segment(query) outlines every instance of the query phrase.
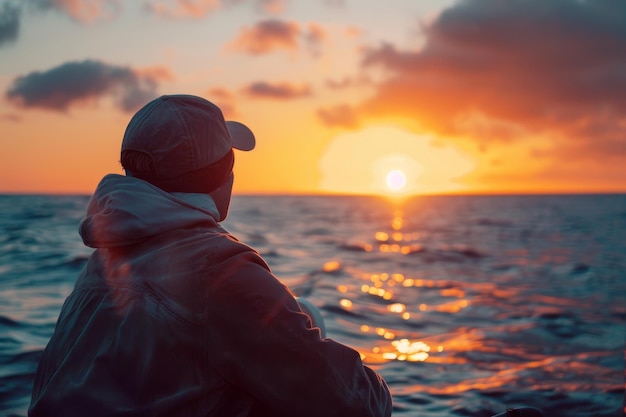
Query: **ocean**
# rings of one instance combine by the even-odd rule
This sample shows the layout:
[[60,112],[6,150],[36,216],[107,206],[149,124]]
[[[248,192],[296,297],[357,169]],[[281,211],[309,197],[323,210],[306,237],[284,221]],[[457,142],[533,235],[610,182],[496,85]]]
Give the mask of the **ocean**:
[[[306,297],[322,311],[329,337],[358,349],[364,361],[386,379],[394,398],[394,416],[446,417],[451,416],[489,417],[510,407],[524,405],[540,408],[547,417],[616,417],[624,415],[626,284],[626,195],[557,195],[553,196],[428,196],[396,201],[374,197],[304,196],[235,196],[225,227],[241,240],[258,249],[275,273],[297,295]],[[92,249],[83,246],[76,229],[86,207],[89,196],[0,195],[0,416],[26,416],[35,368],[53,329],[62,304]]]

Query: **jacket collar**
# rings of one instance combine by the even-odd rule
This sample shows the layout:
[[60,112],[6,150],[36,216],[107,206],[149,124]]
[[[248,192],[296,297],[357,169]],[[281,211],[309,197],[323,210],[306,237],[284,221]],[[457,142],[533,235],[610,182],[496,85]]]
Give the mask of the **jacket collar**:
[[191,227],[198,224],[218,225],[219,214],[214,201],[208,194],[182,193],[168,193],[153,185],[140,179],[110,173],[102,179],[89,202],[87,214],[80,223],[79,232],[85,244],[91,247],[111,247],[128,245],[172,230]]

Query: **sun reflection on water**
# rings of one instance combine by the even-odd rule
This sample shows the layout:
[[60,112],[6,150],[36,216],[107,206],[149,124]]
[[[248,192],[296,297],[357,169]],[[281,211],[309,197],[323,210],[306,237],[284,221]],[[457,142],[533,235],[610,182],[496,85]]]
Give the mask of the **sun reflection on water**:
[[[593,309],[594,300],[578,297],[587,290],[561,286],[565,283],[590,284],[592,267],[586,260],[572,258],[566,264],[559,258],[542,259],[541,248],[524,248],[533,243],[534,223],[497,223],[499,214],[466,216],[466,200],[452,200],[457,217],[447,220],[443,206],[428,206],[429,202],[416,201],[406,206],[406,219],[400,210],[388,212],[389,205],[373,206],[360,218],[351,210],[346,212],[346,224],[338,224],[345,233],[335,240],[324,238],[321,243],[332,243],[324,261],[314,260],[314,270],[323,280],[314,289],[327,297],[324,311],[330,315],[330,335],[354,348],[365,364],[388,378],[400,414],[412,414],[414,408],[427,409],[424,405],[455,404],[482,404],[485,398],[497,405],[525,399],[517,393],[545,395],[536,391],[548,392],[547,398],[566,398],[571,393],[585,392],[612,398],[622,386],[616,385],[615,368],[620,365],[611,354],[612,343],[621,343],[614,335],[622,329],[612,316],[603,330],[587,322],[607,318]],[[472,415],[492,415],[485,410],[456,407]],[[358,220],[359,229],[347,229],[352,220]],[[591,311],[594,317],[584,317]]]
[[340,262],[336,261],[329,261],[324,264],[323,268],[322,268],[324,272],[334,272],[339,270],[340,268],[341,270],[341,266]]
[[[450,363],[464,360],[452,357],[457,348],[461,349],[472,344],[471,340],[457,341],[458,335],[448,335],[449,341],[435,335],[427,336],[428,341],[413,332],[401,328],[402,323],[414,320],[422,320],[425,312],[456,314],[469,306],[465,291],[455,287],[451,288],[449,282],[426,278],[393,271],[362,273],[358,274],[363,281],[359,288],[349,288],[345,285],[337,285],[337,291],[343,295],[339,300],[339,305],[343,310],[356,312],[363,307],[352,301],[361,297],[357,296],[350,298],[350,292],[355,290],[379,300],[374,307],[376,315],[385,314],[399,317],[401,321],[396,323],[396,329],[365,322],[359,325],[360,332],[378,341],[367,347],[361,347],[359,351],[363,360],[370,363],[383,363],[391,361],[414,362]],[[405,222],[400,210],[394,213],[391,223],[391,230],[379,230],[373,234],[373,242],[360,245],[365,252],[375,252],[397,256],[403,256],[425,250],[420,242],[422,235],[417,232],[405,233],[403,229]],[[411,301],[408,305],[400,300],[412,296],[411,288],[433,290],[446,300],[433,301],[432,296],[419,303],[419,298],[424,296],[422,291],[415,292],[416,302]],[[334,264],[326,263],[323,270],[336,270]],[[384,303],[384,307],[375,307],[379,303]],[[445,353],[445,357],[437,357]]]

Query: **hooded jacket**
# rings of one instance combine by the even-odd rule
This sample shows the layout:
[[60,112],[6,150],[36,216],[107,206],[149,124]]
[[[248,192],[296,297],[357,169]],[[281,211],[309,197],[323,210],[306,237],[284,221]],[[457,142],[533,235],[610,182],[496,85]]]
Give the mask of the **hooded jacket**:
[[287,288],[275,277],[257,252],[237,240],[218,224],[219,215],[210,196],[203,194],[170,194],[140,179],[109,174],[100,183],[88,206],[88,211],[79,228],[85,245],[96,248],[64,304],[53,335],[42,356],[35,379],[29,416],[93,416],[194,416],[242,417],[247,416],[383,417],[391,415],[391,398],[386,384],[374,371],[363,365],[358,352],[330,339],[322,339]]

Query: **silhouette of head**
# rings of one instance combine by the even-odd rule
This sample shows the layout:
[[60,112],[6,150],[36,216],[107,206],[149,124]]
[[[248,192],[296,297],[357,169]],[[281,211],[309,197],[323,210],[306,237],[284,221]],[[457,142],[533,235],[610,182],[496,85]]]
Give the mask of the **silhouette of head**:
[[255,141],[253,133],[243,124],[231,121],[225,121],[221,111],[217,106],[200,97],[189,95],[164,95],[148,103],[133,116],[126,129],[121,148],[121,163],[127,174],[144,180],[168,192],[206,193],[213,196],[219,209],[225,202],[219,200],[227,199],[224,213],[220,210],[222,219],[226,217],[233,181],[234,149],[247,151],[254,149]]

